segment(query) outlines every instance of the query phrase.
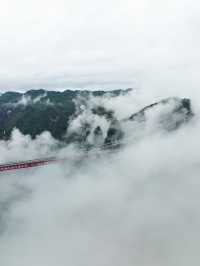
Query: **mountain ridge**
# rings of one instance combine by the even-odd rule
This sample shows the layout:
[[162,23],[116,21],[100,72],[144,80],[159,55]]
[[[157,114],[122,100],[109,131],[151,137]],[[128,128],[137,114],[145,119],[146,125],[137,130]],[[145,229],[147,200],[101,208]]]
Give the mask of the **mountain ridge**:
[[[124,128],[127,124],[131,124],[129,131],[135,132],[138,127],[145,129],[148,128],[149,115],[158,116],[155,126],[167,131],[174,130],[190,120],[194,114],[193,113],[190,99],[174,97],[167,98],[144,107],[126,118],[121,120],[117,118],[113,110],[105,107],[98,104],[89,106],[92,96],[95,100],[105,97],[111,98],[126,95],[131,92],[132,89],[108,91],[86,91],[78,90],[76,91],[66,90],[62,92],[58,91],[49,91],[41,89],[39,90],[30,90],[24,93],[14,92],[7,92],[0,95],[0,139],[5,141],[9,139],[14,128],[18,129],[25,135],[30,135],[33,139],[38,135],[45,131],[49,131],[55,139],[68,143],[74,142],[92,146],[96,143],[103,145],[121,141],[125,135]],[[87,117],[83,119],[79,118],[87,111],[93,118],[93,122],[87,121]],[[80,128],[75,129],[71,129],[73,124],[78,119],[81,121]],[[99,124],[98,119],[108,124],[106,130]]]

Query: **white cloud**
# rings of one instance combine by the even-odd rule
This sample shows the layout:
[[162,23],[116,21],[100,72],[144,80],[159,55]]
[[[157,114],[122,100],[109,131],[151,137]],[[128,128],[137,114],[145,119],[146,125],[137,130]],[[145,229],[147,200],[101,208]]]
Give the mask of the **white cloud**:
[[[199,120],[193,122],[173,133],[147,136],[137,143],[128,142],[126,147],[117,153],[109,154],[89,155],[80,163],[70,157],[62,166],[54,165],[30,171],[20,171],[7,174],[1,174],[0,183],[0,251],[1,263],[5,266],[20,266],[31,265],[46,266],[65,265],[80,266],[84,265],[107,266],[130,266],[134,264],[138,266],[165,266],[194,264],[199,265],[199,223],[200,219],[199,208],[199,150]],[[53,139],[46,133],[34,140],[24,136],[15,130],[10,141],[0,143],[0,149],[1,160],[21,156],[25,158],[38,155],[45,150],[47,154],[51,153],[51,145],[55,144]],[[125,109],[125,101],[130,100],[125,96],[120,107],[116,98],[116,109]],[[147,100],[140,95],[136,102],[141,105],[145,105]],[[62,154],[70,155],[68,148],[61,151]],[[80,156],[80,150],[73,152]]]

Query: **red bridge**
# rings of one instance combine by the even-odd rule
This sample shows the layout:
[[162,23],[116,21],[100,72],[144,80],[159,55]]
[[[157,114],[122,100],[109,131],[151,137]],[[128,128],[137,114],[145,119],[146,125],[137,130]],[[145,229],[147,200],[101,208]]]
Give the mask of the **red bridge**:
[[17,162],[4,164],[0,164],[0,172],[2,172],[7,171],[20,169],[27,168],[42,166],[48,164],[54,163],[65,160],[63,159],[58,159],[54,157],[50,157],[52,158],[47,158],[31,160],[27,161]]

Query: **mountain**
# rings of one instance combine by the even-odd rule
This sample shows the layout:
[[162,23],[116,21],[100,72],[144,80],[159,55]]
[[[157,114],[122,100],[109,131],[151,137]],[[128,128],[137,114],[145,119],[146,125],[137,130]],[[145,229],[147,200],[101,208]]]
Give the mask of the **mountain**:
[[41,89],[39,90],[31,90],[24,93],[12,92],[7,92],[1,95],[0,96],[0,139],[9,139],[11,133],[14,128],[18,128],[23,134],[29,134],[33,138],[45,131],[51,132],[52,136],[57,139],[62,140],[66,134],[71,116],[75,115],[76,109],[76,101],[77,97],[86,99],[90,96],[97,97],[101,97],[108,94],[111,97],[115,97],[120,94],[127,93],[131,89],[123,90],[117,90],[108,92],[102,91],[89,91],[75,90],[77,91],[67,90],[63,92],[55,91],[48,91]]
[[[106,109],[102,106],[92,106],[86,108],[87,116],[83,116],[85,111],[77,112],[71,121],[71,124],[78,119],[79,127],[74,130],[72,130],[71,135],[69,129],[68,142],[76,142],[88,147],[92,146],[109,147],[117,147],[126,141],[126,137],[131,137],[132,140],[140,138],[158,132],[168,133],[177,129],[191,120],[194,115],[192,109],[191,103],[189,99],[172,97],[154,103],[145,107],[137,112],[126,118],[121,120],[118,120],[113,110]],[[103,126],[101,121],[97,122],[99,118],[103,118],[107,122],[107,126]],[[98,119],[94,118],[98,115]],[[90,112],[87,111],[90,108]],[[90,117],[88,122],[88,116]]]
[[75,91],[67,90],[62,92],[54,91],[47,91],[42,89],[40,90],[31,90],[24,93],[12,92],[6,92],[0,96],[0,139],[9,139],[14,128],[18,128],[23,134],[28,134],[33,138],[45,131],[49,131],[55,139],[68,143],[74,142],[88,147],[93,146],[106,146],[121,142],[127,133],[124,128],[133,134],[133,138],[140,128],[140,133],[153,131],[158,128],[160,130],[169,131],[174,130],[190,120],[193,115],[190,99],[172,98],[168,98],[145,107],[137,112],[124,119],[119,120],[112,108],[108,109],[98,101],[96,103],[94,99],[111,98],[128,94],[131,89],[123,90],[117,90],[109,92],[105,91]]

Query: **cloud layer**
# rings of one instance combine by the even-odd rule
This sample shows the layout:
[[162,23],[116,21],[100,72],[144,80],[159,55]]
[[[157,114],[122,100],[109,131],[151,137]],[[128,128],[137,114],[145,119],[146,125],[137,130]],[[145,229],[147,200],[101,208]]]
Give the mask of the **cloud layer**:
[[[1,174],[0,181],[0,252],[1,264],[5,266],[46,266],[65,265],[80,266],[84,265],[107,266],[165,266],[199,264],[199,245],[200,241],[199,228],[200,224],[199,201],[199,174],[200,166],[199,162],[200,154],[199,133],[200,127],[198,106],[194,103],[193,108],[196,115],[192,121],[175,132],[168,133],[158,130],[153,134],[147,134],[137,142],[129,135],[124,148],[117,152],[109,153],[105,152],[88,154],[84,159],[77,158],[83,152],[68,147],[60,150],[60,155],[70,156],[68,161],[61,165],[54,165],[29,171],[20,171],[7,174]],[[10,142],[0,142],[0,157],[1,161],[17,158],[25,158],[32,156],[48,155],[55,144],[54,140],[46,132],[34,141],[15,131]],[[102,100],[103,104],[109,107],[122,117],[132,114],[133,109],[144,105],[153,99],[139,93],[131,96],[121,96],[110,101],[106,99]],[[153,126],[153,113],[148,121]]]

